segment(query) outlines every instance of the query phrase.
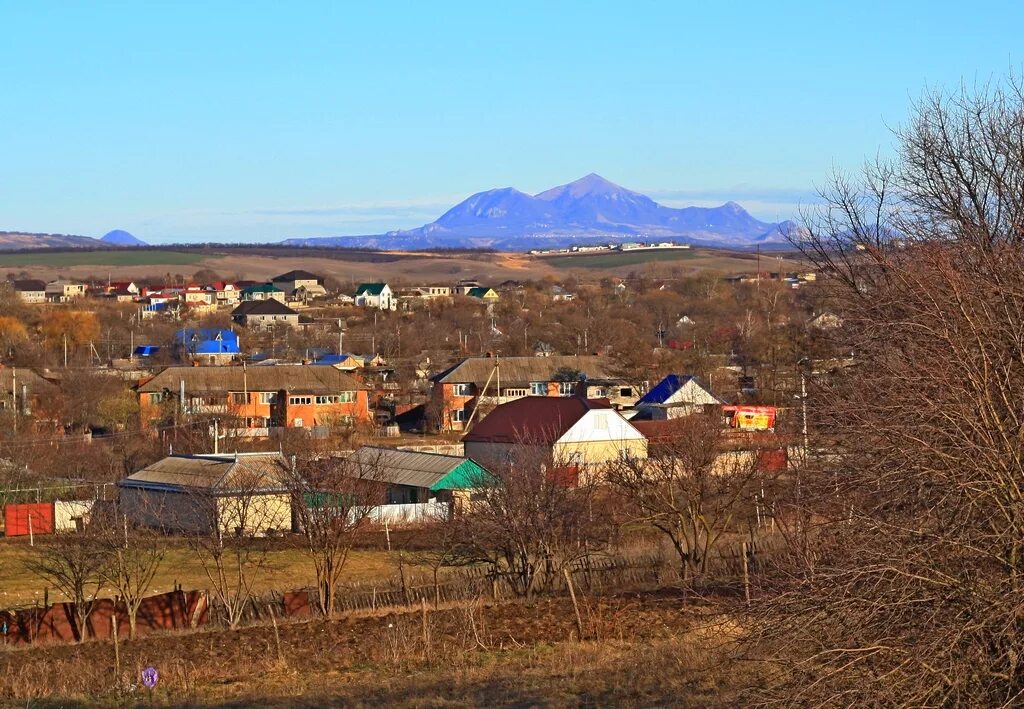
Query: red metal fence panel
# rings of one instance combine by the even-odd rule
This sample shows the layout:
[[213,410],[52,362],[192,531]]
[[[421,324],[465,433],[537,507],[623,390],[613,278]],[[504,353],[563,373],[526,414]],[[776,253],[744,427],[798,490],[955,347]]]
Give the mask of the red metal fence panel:
[[50,534],[54,532],[54,510],[53,503],[26,503],[24,504],[7,504],[4,509],[5,533],[6,537],[25,536],[31,534]]

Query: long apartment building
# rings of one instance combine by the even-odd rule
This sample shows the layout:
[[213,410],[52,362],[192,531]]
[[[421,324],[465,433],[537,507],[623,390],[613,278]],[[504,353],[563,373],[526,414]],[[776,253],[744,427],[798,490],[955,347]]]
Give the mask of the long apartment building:
[[303,365],[276,365],[278,366],[169,367],[137,387],[142,426],[152,427],[177,412],[183,414],[224,415],[226,427],[247,429],[251,436],[273,428],[304,428],[316,426],[331,427],[363,424],[371,421],[367,387],[355,378],[334,368]]

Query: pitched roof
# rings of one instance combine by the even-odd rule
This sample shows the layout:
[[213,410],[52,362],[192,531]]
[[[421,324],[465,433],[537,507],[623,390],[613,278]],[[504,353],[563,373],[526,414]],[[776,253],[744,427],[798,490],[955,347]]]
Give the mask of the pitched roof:
[[[610,378],[608,359],[599,356],[554,355],[546,357],[525,356],[521,357],[472,357],[464,359],[433,377],[432,381],[440,383],[473,383],[482,387],[498,365],[502,386],[529,386],[530,382],[552,381],[556,372],[561,369],[569,369],[581,372],[588,378]],[[496,379],[492,379],[492,384],[496,385]]]
[[348,457],[347,461],[356,465],[370,477],[381,482],[436,490],[449,489],[464,489],[472,486],[486,471],[469,458],[372,446],[362,446]]
[[153,393],[167,391],[177,392],[180,386],[179,381],[185,381],[186,394],[241,392],[246,391],[287,391],[291,393],[316,394],[336,394],[341,391],[366,390],[365,386],[357,380],[335,368],[298,365],[279,365],[245,368],[236,366],[218,367],[191,367],[183,366],[169,367],[136,388],[141,393]]
[[361,294],[377,296],[382,293],[387,284],[385,283],[361,283],[357,289],[355,295],[363,295]]
[[268,300],[246,301],[238,305],[231,313],[232,316],[269,315],[297,315],[297,312],[286,305],[275,299],[266,299]]
[[663,403],[686,384],[693,377],[689,376],[684,377],[676,374],[668,374],[657,384],[642,397],[638,400],[637,404],[654,404]]
[[493,442],[539,444],[551,444],[557,441],[591,410],[613,409],[607,399],[584,399],[580,397],[556,397],[528,396],[498,406],[474,427],[462,440],[466,442]]
[[489,295],[496,295],[490,287],[478,286],[470,288],[467,292],[468,297],[483,298]]
[[637,401],[637,406],[663,404],[681,389],[691,382],[702,390],[706,391],[694,376],[688,375],[669,374]]
[[46,283],[44,281],[36,279],[24,279],[22,280],[15,280],[11,282],[13,289],[18,292],[34,292],[45,291],[46,287]]
[[263,293],[284,292],[271,283],[263,283],[261,284],[253,285],[246,287],[243,291],[243,293],[255,293],[259,292]]
[[279,452],[267,453],[246,453],[214,455],[170,455],[118,482],[118,486],[157,490],[198,491],[214,494],[286,492],[290,467],[284,455]]
[[300,280],[315,280],[319,282],[321,279],[316,275],[304,270],[293,270],[286,273],[273,277],[271,282],[284,282]]

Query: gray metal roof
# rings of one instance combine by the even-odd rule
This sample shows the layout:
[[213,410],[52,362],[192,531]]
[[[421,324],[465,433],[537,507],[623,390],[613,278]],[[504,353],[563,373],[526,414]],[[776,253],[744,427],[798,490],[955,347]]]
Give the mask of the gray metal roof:
[[144,468],[119,482],[118,486],[179,491],[200,491],[217,494],[245,491],[265,493],[286,490],[290,467],[285,457],[279,452],[267,453],[248,453],[213,455],[171,455]]
[[348,462],[359,469],[361,475],[380,482],[424,488],[429,488],[468,460],[467,458],[433,453],[400,450],[371,446],[362,446],[347,458]]
[[185,381],[186,394],[220,393],[250,391],[277,391],[284,390],[290,393],[317,394],[336,394],[341,391],[365,390],[367,387],[354,378],[334,368],[302,365],[278,365],[263,367],[215,366],[205,367],[169,367],[138,387],[138,391],[144,393],[161,392],[165,390],[178,392],[180,380]]
[[[606,357],[587,355],[582,356],[564,355],[554,355],[546,357],[473,357],[465,359],[437,375],[433,380],[442,383],[473,383],[480,387],[488,381],[497,363],[503,388],[510,386],[528,386],[532,382],[550,382],[557,371],[561,369],[570,369],[580,371],[588,378],[613,378],[609,369],[611,364]],[[497,376],[491,378],[492,384],[496,386]]]

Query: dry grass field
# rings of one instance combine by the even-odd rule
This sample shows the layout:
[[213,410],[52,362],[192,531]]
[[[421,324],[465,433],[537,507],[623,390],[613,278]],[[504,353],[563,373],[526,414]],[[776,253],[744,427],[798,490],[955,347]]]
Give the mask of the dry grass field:
[[[374,252],[333,249],[274,249],[255,246],[250,248],[149,249],[134,251],[55,251],[0,254],[0,273],[27,273],[28,277],[50,279],[60,276],[78,278],[93,276],[104,278],[109,272],[117,280],[164,277],[168,274],[189,276],[199,269],[211,269],[225,278],[261,280],[294,269],[308,270],[349,285],[368,280],[386,280],[395,284],[446,282],[468,278],[495,284],[505,280],[541,279],[548,276],[560,280],[570,276],[583,280],[593,280],[608,276],[625,277],[634,273],[669,276],[711,270],[730,273],[755,271],[757,262],[754,254],[706,249],[672,252],[657,252],[579,256],[538,257],[520,253],[460,252]],[[762,256],[762,270],[778,269],[776,257]],[[786,260],[783,265],[786,270],[799,269],[799,262]]]
[[[565,598],[396,612],[378,611],[331,621],[319,620],[249,627],[234,631],[204,631],[153,636],[122,644],[118,672],[111,643],[89,642],[79,646],[47,646],[0,652],[0,701],[36,706],[115,706],[136,705],[250,707],[390,706],[403,707],[735,706],[741,699],[740,688],[758,681],[754,667],[728,659],[737,627],[711,605],[686,605],[673,589],[580,599],[584,639],[579,639],[572,604]],[[158,669],[161,682],[152,694],[137,684],[140,670],[150,664]]]
[[[0,540],[0,609],[25,606],[43,602],[45,583],[26,569],[25,562],[34,553],[26,538]],[[259,577],[256,587],[257,593],[297,589],[316,584],[312,561],[298,548],[279,548],[268,552],[265,568]],[[171,591],[176,583],[186,590],[208,588],[210,584],[205,572],[193,551],[181,540],[169,540],[167,554],[148,595]],[[384,550],[370,549],[357,549],[351,553],[344,576],[344,583],[369,583],[391,579],[397,572],[394,557]],[[51,602],[67,600],[50,588],[49,597]],[[103,589],[99,595],[103,597],[113,597],[113,589]]]

